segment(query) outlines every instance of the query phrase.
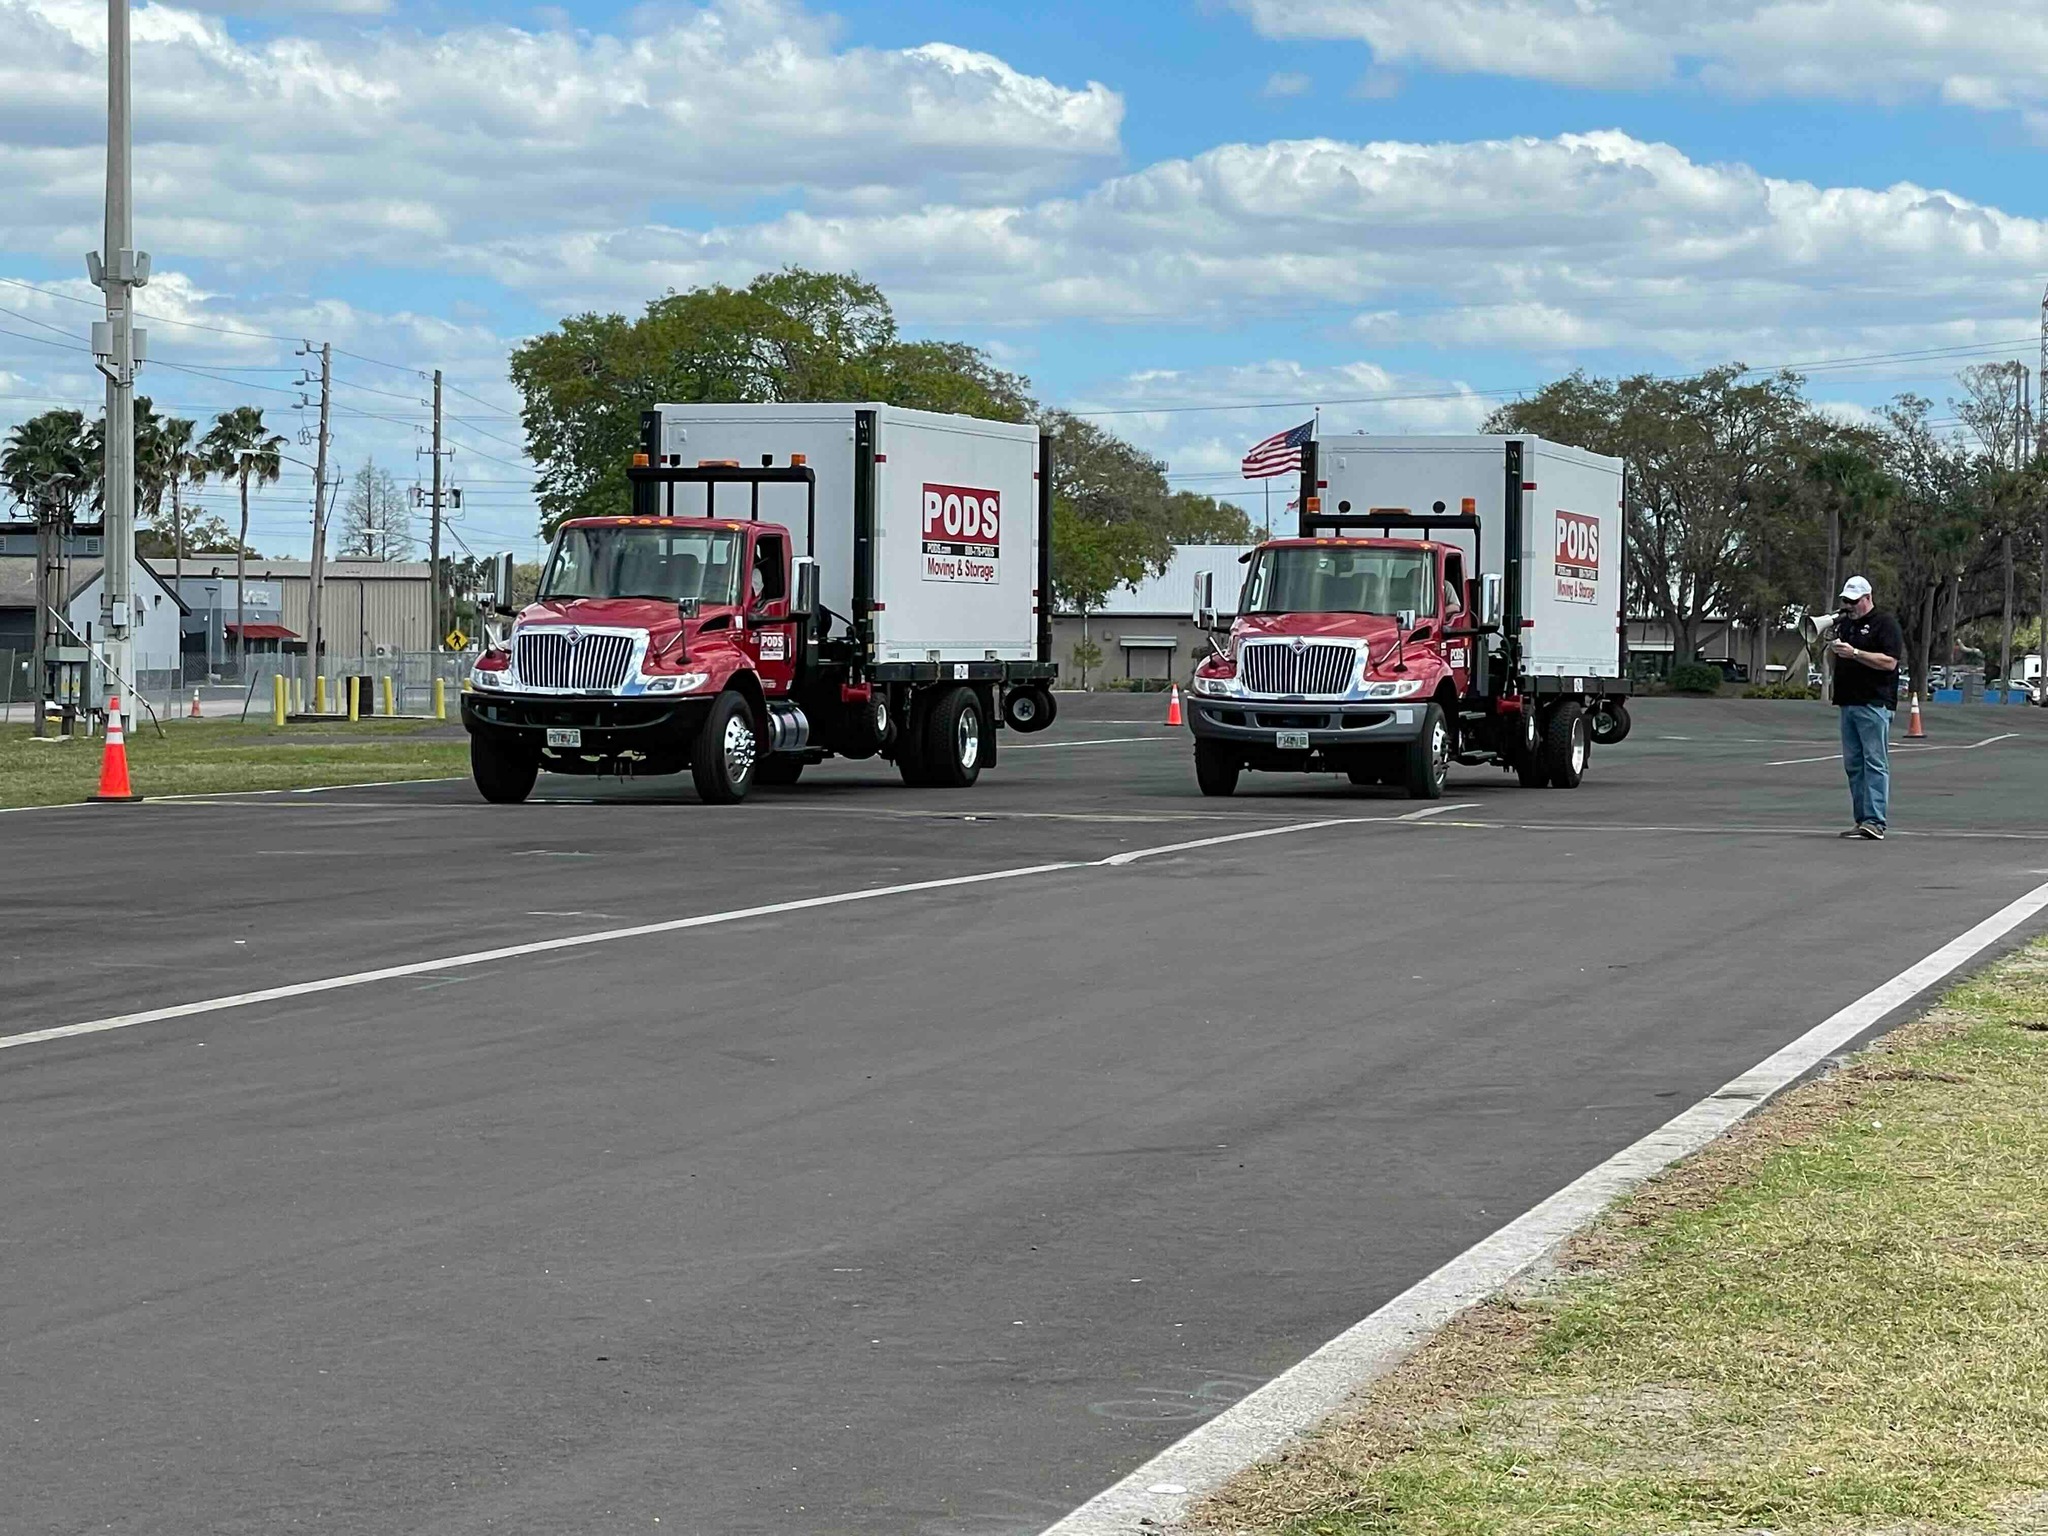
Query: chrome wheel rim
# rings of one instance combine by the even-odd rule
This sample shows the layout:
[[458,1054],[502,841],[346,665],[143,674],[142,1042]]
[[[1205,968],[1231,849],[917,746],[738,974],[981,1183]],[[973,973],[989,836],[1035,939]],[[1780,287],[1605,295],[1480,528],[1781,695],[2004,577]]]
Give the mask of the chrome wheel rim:
[[744,781],[752,771],[757,753],[757,742],[750,724],[743,713],[736,713],[728,718],[724,731],[723,752],[729,777],[735,783]]
[[1588,733],[1583,720],[1576,722],[1572,737],[1570,760],[1572,771],[1575,775],[1582,773],[1588,754]]
[[1437,782],[1442,783],[1447,777],[1450,760],[1450,741],[1448,727],[1439,719],[1433,727],[1431,749],[1433,774]]
[[979,726],[977,714],[972,710],[962,710],[956,730],[956,747],[958,763],[962,769],[971,770],[977,765],[979,753]]

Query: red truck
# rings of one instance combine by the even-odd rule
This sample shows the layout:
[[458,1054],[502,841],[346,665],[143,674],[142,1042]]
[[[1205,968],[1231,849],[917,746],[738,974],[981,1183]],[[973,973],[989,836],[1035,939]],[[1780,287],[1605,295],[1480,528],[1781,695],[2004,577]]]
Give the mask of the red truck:
[[477,662],[462,706],[476,788],[490,802],[524,801],[542,772],[629,777],[690,772],[703,801],[733,804],[759,783],[788,785],[826,755],[889,759],[909,785],[967,787],[997,760],[997,725],[1029,733],[1052,723],[1049,593],[1049,446],[1036,427],[865,404],[662,405],[647,413],[630,472],[631,512],[569,521],[557,530],[535,601],[517,613]]
[[[1269,540],[1244,556],[1249,567],[1229,640],[1195,670],[1189,712],[1198,784],[1206,795],[1230,795],[1244,771],[1343,773],[1357,785],[1402,785],[1413,798],[1439,798],[1453,762],[1510,768],[1525,787],[1577,788],[1595,742],[1616,743],[1629,732],[1621,571],[1622,467],[1620,461],[1525,437],[1357,437],[1324,438],[1305,447],[1299,537]],[[1213,585],[1197,578],[1197,620],[1216,630]]]

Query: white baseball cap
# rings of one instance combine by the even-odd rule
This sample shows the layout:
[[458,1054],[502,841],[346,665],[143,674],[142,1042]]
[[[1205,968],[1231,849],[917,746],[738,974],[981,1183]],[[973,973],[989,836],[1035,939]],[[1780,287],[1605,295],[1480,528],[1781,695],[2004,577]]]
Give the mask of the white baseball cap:
[[1858,601],[1871,595],[1873,590],[1870,582],[1861,575],[1849,577],[1841,590],[1840,597],[1852,601]]

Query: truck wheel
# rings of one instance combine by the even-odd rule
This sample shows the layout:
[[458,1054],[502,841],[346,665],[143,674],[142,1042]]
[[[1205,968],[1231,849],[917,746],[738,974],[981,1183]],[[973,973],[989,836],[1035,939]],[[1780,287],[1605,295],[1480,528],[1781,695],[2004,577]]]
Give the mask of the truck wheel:
[[1196,740],[1194,757],[1197,781],[1203,795],[1213,797],[1229,797],[1234,793],[1242,768],[1241,761],[1225,743]]
[[1033,686],[1012,690],[1003,701],[1004,722],[1012,729],[1027,734],[1042,731],[1053,723],[1057,713],[1057,705],[1049,689]]
[[473,780],[485,801],[496,804],[522,803],[527,799],[535,785],[539,769],[539,750],[522,751],[517,745],[501,743],[480,734],[473,734],[469,740]]
[[1447,781],[1452,749],[1450,726],[1441,706],[1433,702],[1425,708],[1421,732],[1407,747],[1404,780],[1410,799],[1441,799]]
[[1592,742],[1604,746],[1617,744],[1628,736],[1632,727],[1632,720],[1624,702],[1618,699],[1608,699],[1599,704],[1589,716],[1589,734]]
[[762,753],[750,706],[743,695],[728,689],[715,699],[694,744],[691,759],[692,777],[701,799],[708,804],[733,804],[743,800],[755,781]]
[[756,781],[761,784],[781,787],[793,785],[798,782],[806,765],[803,759],[784,755],[776,755],[762,759],[756,771]]
[[980,700],[972,688],[956,687],[945,692],[931,707],[925,729],[923,759],[930,784],[945,788],[964,788],[976,783],[984,756],[985,735],[989,724],[984,715]]
[[1542,757],[1550,787],[1565,789],[1577,788],[1581,783],[1590,751],[1589,727],[1584,707],[1574,701],[1558,705],[1545,725]]
[[1527,788],[1544,788],[1549,782],[1547,761],[1543,749],[1542,725],[1530,702],[1525,700],[1523,712],[1519,723],[1520,737],[1511,757],[1520,785]]

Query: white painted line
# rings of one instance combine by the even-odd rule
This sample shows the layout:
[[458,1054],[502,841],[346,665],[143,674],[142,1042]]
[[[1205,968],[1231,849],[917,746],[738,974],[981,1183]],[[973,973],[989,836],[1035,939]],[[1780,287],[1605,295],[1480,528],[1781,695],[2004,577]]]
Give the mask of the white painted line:
[[1404,822],[1418,822],[1455,811],[1479,808],[1480,803],[1472,802],[1434,806],[1404,814],[1393,819]]
[[1343,818],[1304,823],[1295,823],[1217,836],[1150,848],[1126,851],[1095,862],[1099,867],[1125,867],[1142,860],[1204,848],[1295,833],[1355,825],[1365,822],[1393,818]]
[[1000,750],[1002,754],[1020,750],[1038,750],[1147,741],[1169,741],[1177,739],[1175,735],[1162,732],[1144,736],[1132,736],[1004,745]]
[[[1353,824],[1382,818],[1351,819],[1290,824],[1154,848],[1132,850],[1100,860],[1048,863],[924,881],[876,887],[499,947],[206,999],[0,1037],[1,1050],[356,987],[389,980],[611,942],[883,898],[1081,869],[1125,866],[1140,859],[1214,845]],[[527,849],[530,856],[587,857],[583,854]]]
[[1511,1282],[1642,1181],[1705,1146],[1772,1096],[2048,905],[2048,883],[2027,893],[1826,1019],[1774,1054],[1492,1234],[1050,1527],[1043,1536],[1118,1536],[1179,1522],[1199,1496],[1212,1492],[1242,1469],[1272,1455],[1340,1408],[1360,1388],[1393,1368],[1453,1317]]
[[190,1002],[0,1037],[0,1051],[58,1039],[108,1032],[156,1022],[357,987],[373,983],[550,952],[894,896],[1007,880],[1081,867],[1071,863],[1052,863],[850,891],[753,907],[500,947]]
[[[2020,733],[2004,733],[1966,744],[1909,747],[1893,746],[1893,755],[1914,755],[1930,752],[1973,750],[1995,743],[2017,738]],[[1768,762],[1764,766],[1784,766],[1836,761],[1843,755],[1839,752],[1824,755]]]
[[[373,787],[387,787],[468,781],[468,775],[314,786],[303,788],[280,788],[145,796],[141,803],[201,804],[229,803],[257,797],[325,793]],[[87,809],[101,812],[105,808],[86,802],[64,802],[59,804],[16,807],[0,807],[0,814],[25,812]]]

